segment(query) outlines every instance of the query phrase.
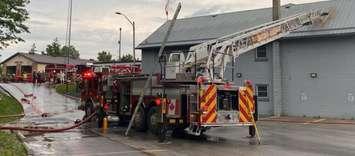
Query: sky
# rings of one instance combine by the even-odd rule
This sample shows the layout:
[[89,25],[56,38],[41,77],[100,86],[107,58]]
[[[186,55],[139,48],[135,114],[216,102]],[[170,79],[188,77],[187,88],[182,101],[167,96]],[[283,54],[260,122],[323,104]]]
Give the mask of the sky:
[[[165,5],[168,0],[73,0],[72,29],[72,33],[71,44],[75,46],[80,52],[80,57],[86,59],[96,59],[97,53],[104,50],[112,53],[114,59],[118,58],[118,31],[121,26],[122,30],[122,54],[132,54],[132,26],[124,17],[114,14],[117,10],[123,13],[136,23],[136,46],[146,38],[167,20],[165,12]],[[45,51],[46,46],[52,42],[57,37],[62,45],[65,43],[68,0],[31,0],[27,7],[30,18],[26,23],[29,27],[30,33],[21,35],[26,41],[14,44],[0,51],[1,56],[0,60],[3,60],[17,52],[28,52],[35,43],[37,52]],[[171,17],[178,2],[182,2],[182,8],[178,18],[198,16],[235,11],[247,10],[268,7],[272,7],[272,0],[169,0],[169,16]],[[281,4],[296,3],[294,4],[314,2],[321,0],[281,0]],[[141,57],[140,51],[136,50],[136,57]]]

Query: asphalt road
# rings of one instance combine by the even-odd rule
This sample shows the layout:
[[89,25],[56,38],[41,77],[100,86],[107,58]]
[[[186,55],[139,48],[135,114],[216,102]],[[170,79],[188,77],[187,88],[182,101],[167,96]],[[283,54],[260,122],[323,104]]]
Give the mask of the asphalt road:
[[270,122],[259,122],[258,125],[261,130],[262,136],[262,142],[259,146],[255,138],[250,138],[246,137],[248,132],[246,127],[230,128],[218,128],[210,130],[205,138],[198,138],[190,136],[183,138],[170,138],[167,143],[158,143],[155,137],[140,133],[135,133],[130,137],[122,137],[123,130],[114,130],[104,137],[125,143],[140,149],[161,149],[167,151],[163,152],[155,153],[156,156],[162,155],[191,156],[278,156],[355,156],[355,125],[337,125],[311,124],[307,123],[303,124]]
[[[207,132],[206,137],[200,138],[194,137],[187,135],[182,138],[168,138],[168,141],[164,143],[159,143],[155,137],[145,133],[132,132],[130,137],[123,137],[124,128],[111,128],[108,132],[104,134],[98,129],[88,128],[83,127],[62,133],[56,133],[31,136],[27,137],[26,140],[35,155],[77,155],[81,156],[102,155],[118,155],[137,156],[141,155],[160,156],[240,156],[328,156],[355,156],[355,125],[343,125],[339,124],[335,125],[298,123],[259,122],[258,125],[262,135],[262,143],[258,145],[255,138],[247,138],[248,131],[246,127],[230,128],[215,128]],[[20,99],[23,95],[18,91],[19,87],[27,92],[33,92],[37,97],[33,102],[35,106],[24,104],[26,116],[21,122],[24,124],[29,123],[37,125],[62,126],[66,124],[71,124],[76,119],[82,116],[83,112],[75,110],[79,102],[74,100],[65,98],[44,86],[38,87],[34,87],[30,84],[15,84],[16,86],[5,84],[1,84]],[[34,108],[44,112],[55,114],[48,118],[41,118]]]
[[[41,86],[33,86],[32,84],[14,83],[12,84],[0,84],[3,88],[7,90],[16,98],[20,101],[24,98],[24,94],[33,94],[33,97],[27,97],[26,99],[30,101],[30,103],[22,102],[24,109],[25,117],[20,120],[16,125],[21,126],[54,127],[54,128],[65,127],[73,124],[76,119],[81,119],[85,113],[76,109],[80,103],[79,101],[68,98],[58,94],[53,90],[43,85]],[[121,143],[114,142],[91,132],[84,127],[60,133],[32,134],[23,133],[27,135],[25,142],[33,155],[56,155],[60,156],[67,155],[77,155],[81,156],[100,155],[129,155],[136,156],[145,155],[143,151],[135,149]],[[43,113],[47,113],[49,117],[43,118],[42,116]]]

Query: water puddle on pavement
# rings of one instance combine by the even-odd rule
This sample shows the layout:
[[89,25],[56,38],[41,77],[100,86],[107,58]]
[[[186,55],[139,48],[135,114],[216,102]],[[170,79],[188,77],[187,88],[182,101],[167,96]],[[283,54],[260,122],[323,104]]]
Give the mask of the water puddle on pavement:
[[[43,85],[41,86],[33,86],[32,84],[20,83],[13,84],[0,84],[3,86],[19,101],[25,98],[31,103],[23,103],[25,113],[25,117],[20,120],[16,124],[16,126],[32,128],[39,128],[43,129],[60,128],[72,126],[77,119],[82,119],[84,112],[77,109],[80,104],[80,101],[70,99],[61,95],[57,94],[54,90]],[[57,148],[54,146],[59,143],[78,140],[89,137],[96,137],[97,135],[90,134],[83,128],[77,128],[71,130],[59,133],[23,133],[26,137],[25,141],[34,155],[55,155]],[[26,97],[24,93],[34,95],[30,97]],[[48,115],[43,116],[44,112]]]

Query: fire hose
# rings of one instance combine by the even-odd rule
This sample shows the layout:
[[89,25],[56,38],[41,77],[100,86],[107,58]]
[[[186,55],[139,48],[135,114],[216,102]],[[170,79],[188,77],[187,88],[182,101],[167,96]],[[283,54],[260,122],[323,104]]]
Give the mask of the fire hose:
[[0,126],[0,130],[15,130],[19,131],[36,132],[49,133],[53,133],[65,131],[76,128],[89,121],[90,121],[90,119],[97,115],[96,111],[89,116],[83,120],[78,123],[75,124],[71,126],[62,128],[45,129],[30,128],[18,127],[4,126]]

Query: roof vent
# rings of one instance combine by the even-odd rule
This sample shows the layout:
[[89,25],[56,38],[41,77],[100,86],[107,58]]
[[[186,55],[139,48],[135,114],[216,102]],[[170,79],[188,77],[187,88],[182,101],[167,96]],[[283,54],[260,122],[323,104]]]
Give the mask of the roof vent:
[[288,9],[296,5],[297,4],[290,3],[283,6],[287,9]]

